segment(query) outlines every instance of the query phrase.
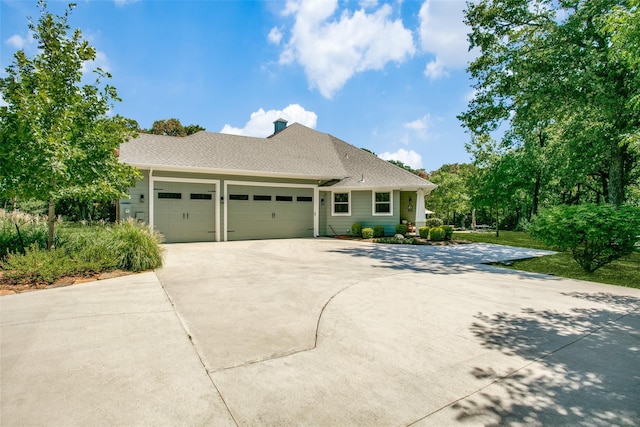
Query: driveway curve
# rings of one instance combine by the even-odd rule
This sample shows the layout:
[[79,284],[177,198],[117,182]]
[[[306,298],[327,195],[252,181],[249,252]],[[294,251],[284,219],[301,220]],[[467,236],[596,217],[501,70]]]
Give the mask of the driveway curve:
[[334,239],[280,240],[166,245],[166,263],[160,270],[75,286],[0,297],[0,424],[6,425],[52,426],[171,425],[200,426],[349,426],[545,425],[637,426],[640,419],[640,290],[519,272],[480,263],[537,256],[546,252],[492,245],[412,246],[382,245]]
[[[499,269],[479,263],[539,256],[547,252],[485,244],[441,246],[391,246],[330,239],[303,239],[167,246],[167,264],[157,273],[217,388],[238,425],[431,425],[524,423],[528,425],[569,424],[610,425],[614,416],[619,425],[633,425],[640,416],[640,404],[635,397],[640,383],[632,368],[640,363],[639,325],[640,291]],[[619,361],[615,367],[599,362],[613,351]],[[609,339],[626,344],[604,350]]]

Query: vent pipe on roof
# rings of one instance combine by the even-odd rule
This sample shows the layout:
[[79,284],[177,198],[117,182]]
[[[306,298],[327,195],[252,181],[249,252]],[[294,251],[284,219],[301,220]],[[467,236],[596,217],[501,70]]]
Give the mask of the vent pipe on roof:
[[286,128],[287,124],[287,121],[281,118],[280,118],[273,122],[274,124],[274,135]]

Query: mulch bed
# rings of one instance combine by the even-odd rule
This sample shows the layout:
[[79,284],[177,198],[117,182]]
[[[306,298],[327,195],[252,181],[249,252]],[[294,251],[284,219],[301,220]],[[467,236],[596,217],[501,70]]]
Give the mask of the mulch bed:
[[4,272],[0,271],[0,296],[33,291],[38,290],[49,289],[73,285],[124,276],[132,274],[132,272],[120,270],[114,270],[114,271],[95,274],[87,276],[66,276],[60,278],[51,284],[43,282],[18,281],[4,277]]
[[[448,241],[431,241],[427,239],[422,238],[413,236],[414,237],[407,237],[406,239],[414,238],[421,242],[422,245],[443,246],[453,245],[468,244],[473,243],[472,241],[456,239]],[[334,238],[344,240],[358,241],[365,242],[375,243],[380,238],[375,238],[367,239],[355,237],[348,235],[336,235],[332,237]]]

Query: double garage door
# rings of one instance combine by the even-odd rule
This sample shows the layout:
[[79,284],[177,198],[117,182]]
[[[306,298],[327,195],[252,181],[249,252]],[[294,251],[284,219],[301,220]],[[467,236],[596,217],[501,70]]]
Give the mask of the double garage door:
[[227,224],[227,240],[236,240],[309,237],[314,237],[314,209],[313,188],[274,187],[243,185],[228,185],[226,198],[228,219]]
[[[241,240],[310,237],[314,237],[314,207],[313,188],[254,186],[256,185],[234,185],[228,184],[226,198],[227,240]],[[215,184],[154,181],[154,227],[164,235],[167,243],[184,242],[215,241],[219,219],[215,217],[215,205],[218,192]]]
[[169,243],[177,242],[215,241],[216,221],[215,214],[216,186],[212,184],[155,181],[154,186],[154,227],[165,236],[165,241]]

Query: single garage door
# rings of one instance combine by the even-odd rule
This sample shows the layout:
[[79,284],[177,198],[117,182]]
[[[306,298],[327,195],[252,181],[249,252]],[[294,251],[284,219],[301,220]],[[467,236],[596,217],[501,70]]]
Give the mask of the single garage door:
[[215,184],[209,184],[174,182],[155,181],[154,186],[154,227],[165,236],[165,242],[188,242],[215,241],[215,205],[216,191]]
[[242,185],[229,185],[227,191],[227,240],[314,237],[314,204],[312,188],[273,187]]

